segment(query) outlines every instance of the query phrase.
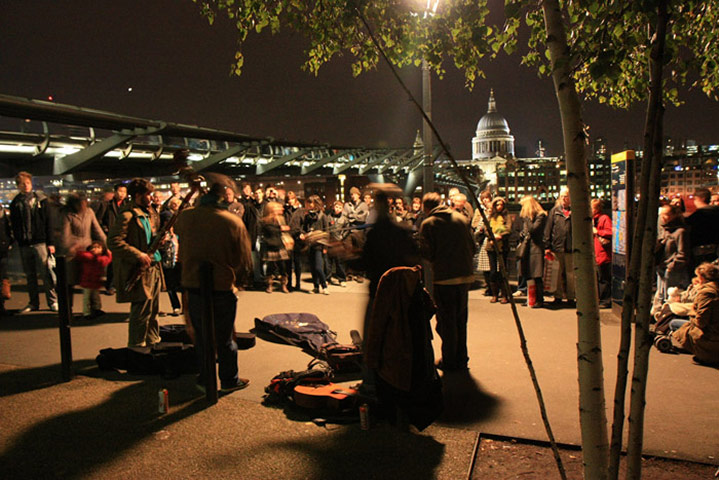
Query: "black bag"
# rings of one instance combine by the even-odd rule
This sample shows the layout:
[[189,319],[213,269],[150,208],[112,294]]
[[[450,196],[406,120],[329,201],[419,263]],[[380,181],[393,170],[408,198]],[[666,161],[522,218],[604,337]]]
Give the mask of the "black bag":
[[265,387],[265,397],[263,403],[272,404],[283,403],[287,401],[291,401],[295,386],[301,384],[308,385],[325,384],[329,383],[329,373],[325,370],[312,368],[307,370],[296,372],[292,370],[282,372],[276,375],[271,379],[270,384]]
[[516,257],[519,259],[523,259],[528,252],[530,237],[526,236],[528,237],[523,237],[517,247],[516,252]]
[[358,345],[352,344],[348,345],[336,343],[323,345],[320,351],[320,357],[325,360],[334,373],[338,374],[360,372],[363,358],[362,350]]

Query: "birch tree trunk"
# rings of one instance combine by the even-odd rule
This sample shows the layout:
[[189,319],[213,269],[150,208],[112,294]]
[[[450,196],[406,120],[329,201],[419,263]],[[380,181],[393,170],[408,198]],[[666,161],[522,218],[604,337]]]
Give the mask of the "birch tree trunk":
[[635,351],[629,423],[629,436],[627,458],[627,480],[636,480],[641,479],[641,457],[643,445],[643,430],[649,355],[652,344],[652,339],[649,333],[652,281],[655,274],[653,249],[657,236],[657,223],[663,154],[663,80],[663,64],[668,21],[667,0],[659,0],[656,28],[652,40],[650,78],[650,101],[645,130],[645,152],[651,152],[651,161],[645,167],[650,169],[649,190],[640,194],[647,197],[647,210],[644,241],[645,247],[643,251],[635,332]]
[[561,11],[557,0],[546,0],[541,3],[547,35],[546,43],[549,50],[552,69],[552,77],[560,109],[572,213],[571,218],[573,245],[572,244],[576,283],[582,286],[577,292],[579,408],[584,468],[584,477],[590,479],[605,479],[607,474],[608,454],[607,424],[605,406],[603,370],[597,289],[593,242],[592,218],[589,201],[589,183],[587,167],[584,125],[581,116],[581,107],[575,84],[570,75],[570,54]]
[[[618,479],[622,441],[629,348],[631,341],[631,323],[636,308],[638,312],[635,331],[635,364],[632,385],[629,454],[627,458],[628,466],[627,478],[639,478],[641,474],[641,454],[643,442],[643,417],[648,366],[648,357],[652,342],[649,332],[649,327],[652,284],[654,275],[654,262],[653,247],[657,234],[658,200],[661,180],[663,128],[662,83],[664,50],[668,18],[665,0],[658,5],[658,14],[650,57],[650,88],[644,132],[644,156],[639,189],[641,193],[631,253],[630,266],[623,302],[620,348],[618,356],[617,379],[615,393],[610,457],[609,478],[613,480]],[[641,292],[637,298],[637,283]]]

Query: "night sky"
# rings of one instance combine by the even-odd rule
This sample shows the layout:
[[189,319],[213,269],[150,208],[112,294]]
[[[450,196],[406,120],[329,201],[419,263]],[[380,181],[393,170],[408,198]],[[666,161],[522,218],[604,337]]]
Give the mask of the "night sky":
[[[322,142],[346,146],[406,146],[412,143],[422,120],[386,67],[352,78],[349,58],[339,58],[324,66],[317,77],[302,71],[304,40],[293,33],[252,35],[244,48],[246,58],[242,77],[228,75],[235,50],[235,32],[226,20],[210,26],[190,0],[116,1],[97,0],[87,1],[10,0],[0,6],[0,93],[35,98],[54,96],[56,102],[111,111],[122,114],[305,142]],[[447,74],[442,81],[433,76],[433,119],[457,159],[468,159],[476,125],[486,110],[489,89],[494,87],[498,110],[508,120],[519,154],[534,155],[537,139],[543,139],[549,155],[562,153],[561,127],[551,79],[539,79],[531,68],[519,66],[519,57],[503,57],[486,65],[487,80],[480,80],[472,93],[465,88],[462,74],[447,61]],[[697,91],[685,96],[686,106],[666,109],[665,133],[676,140],[691,138],[702,144],[719,143],[719,105]],[[593,136],[604,136],[613,151],[641,144],[643,124],[643,104],[626,113],[586,102],[584,116]],[[400,72],[412,91],[421,100],[420,69],[407,67]]]

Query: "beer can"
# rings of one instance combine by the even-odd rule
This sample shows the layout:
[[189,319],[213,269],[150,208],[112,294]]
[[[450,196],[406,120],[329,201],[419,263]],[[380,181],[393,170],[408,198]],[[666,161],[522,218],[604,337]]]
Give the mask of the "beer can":
[[368,404],[362,404],[359,408],[360,421],[361,429],[364,430],[369,430],[370,428],[369,408]]
[[169,395],[167,389],[161,389],[158,393],[158,413],[169,413]]

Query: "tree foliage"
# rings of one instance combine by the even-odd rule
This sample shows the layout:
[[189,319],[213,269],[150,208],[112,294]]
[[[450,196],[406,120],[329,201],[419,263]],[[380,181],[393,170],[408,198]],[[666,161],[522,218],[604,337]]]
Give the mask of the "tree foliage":
[[[656,22],[658,0],[645,0],[628,2],[623,0],[569,0],[561,2],[567,29],[570,54],[570,65],[577,88],[585,97],[614,107],[623,108],[647,99],[650,72],[649,53],[653,26]],[[663,87],[664,102],[680,105],[680,88],[699,88],[711,98],[718,99],[719,71],[717,64],[719,45],[716,41],[719,34],[719,3],[715,1],[684,1],[674,0],[669,2],[669,20],[664,69],[667,73]],[[545,47],[546,32],[537,2],[522,0],[507,0],[507,24],[518,30],[522,22],[530,28],[529,51],[523,58],[523,63],[537,67],[540,74],[550,74],[549,62]]]
[[368,34],[358,19],[356,8],[368,20],[387,55],[396,66],[420,65],[424,58],[441,78],[445,71],[444,62],[449,59],[466,74],[467,85],[471,87],[477,79],[485,77],[479,63],[485,56],[497,54],[496,31],[485,22],[489,11],[486,1],[460,0],[442,2],[434,14],[426,14],[423,9],[426,4],[420,0],[380,0],[374,1],[330,0],[301,1],[297,0],[196,0],[204,16],[213,24],[218,15],[225,15],[234,25],[238,33],[238,48],[231,72],[240,75],[243,64],[242,44],[252,32],[258,33],[268,29],[274,34],[284,27],[298,32],[309,41],[304,68],[316,75],[321,66],[337,55],[352,55],[352,72],[355,76],[377,67],[379,55]]

